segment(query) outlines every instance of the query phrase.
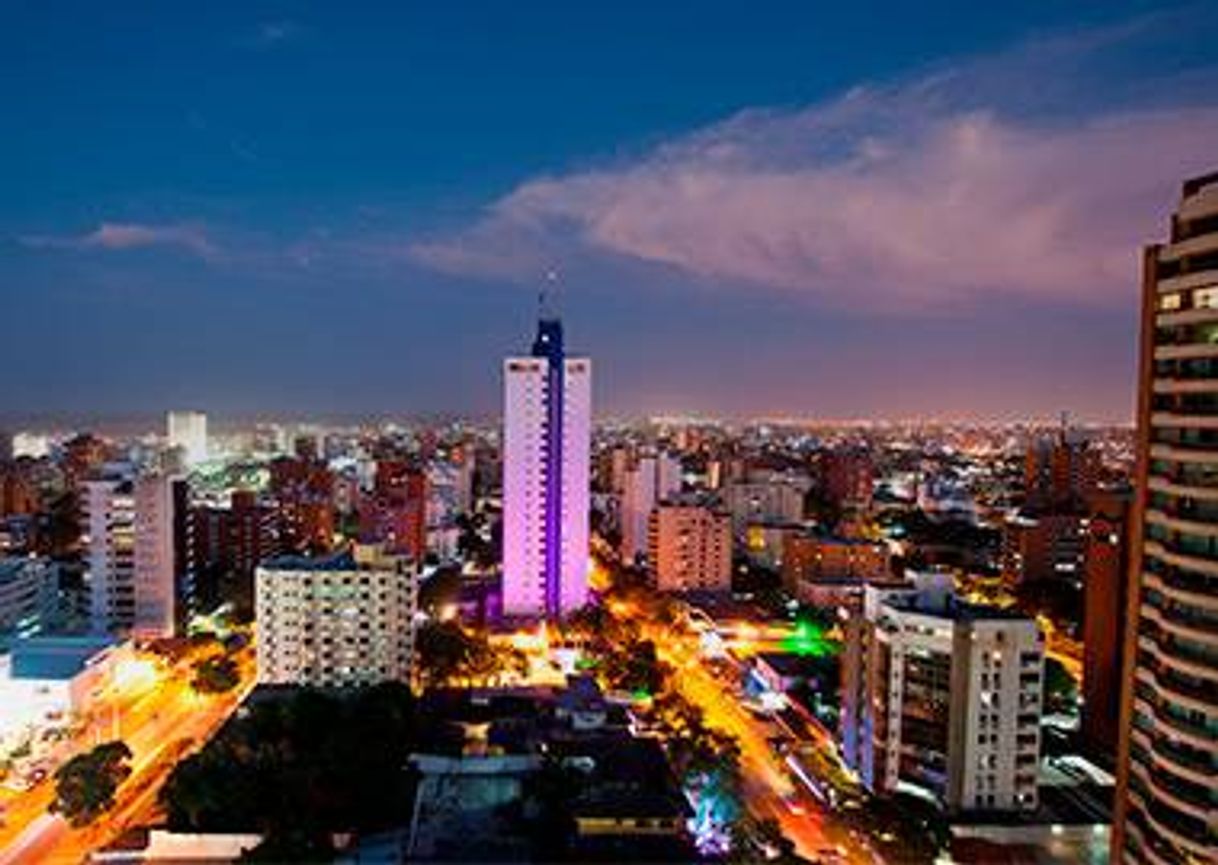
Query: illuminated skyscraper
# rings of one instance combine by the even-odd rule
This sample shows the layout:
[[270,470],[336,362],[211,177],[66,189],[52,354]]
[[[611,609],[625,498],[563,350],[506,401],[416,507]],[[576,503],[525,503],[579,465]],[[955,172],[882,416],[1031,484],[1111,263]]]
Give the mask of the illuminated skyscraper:
[[207,419],[204,413],[196,411],[170,411],[167,417],[167,433],[168,443],[171,448],[181,448],[183,461],[188,467],[197,465],[207,459],[208,446],[207,439]]
[[562,324],[558,317],[542,315],[530,356],[508,358],[504,365],[505,396],[504,417],[504,518],[503,559],[504,613],[509,616],[556,619],[585,604],[587,594],[591,380],[591,360],[565,357]]
[[1172,219],[1170,242],[1145,249],[1144,264],[1136,490],[1130,552],[1129,604],[1112,862],[1154,863],[1214,862],[1218,843],[1218,523],[1218,172],[1185,182],[1181,202]]

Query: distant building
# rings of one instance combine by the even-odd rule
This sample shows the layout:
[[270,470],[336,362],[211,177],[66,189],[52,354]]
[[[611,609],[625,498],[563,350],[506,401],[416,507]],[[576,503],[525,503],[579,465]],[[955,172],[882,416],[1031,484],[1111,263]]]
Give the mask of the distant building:
[[821,458],[821,487],[824,497],[836,507],[869,507],[872,501],[874,478],[874,465],[870,455],[865,450],[844,448],[824,453]]
[[427,511],[429,492],[428,474],[424,469],[405,460],[381,460],[377,462],[373,493],[365,500],[361,515],[361,540],[370,543],[383,543],[386,549],[403,554],[417,561],[422,561],[427,551]]
[[208,458],[208,444],[207,419],[204,413],[196,411],[170,411],[167,416],[167,441],[170,448],[179,449],[186,467],[197,466]]
[[1034,620],[1000,610],[961,603],[951,595],[950,582],[935,574],[908,589],[866,589],[863,610],[849,620],[843,660],[841,741],[844,757],[869,789],[886,795],[901,785],[913,785],[932,795],[952,813],[971,811],[1034,811],[1037,807],[1044,645]]
[[259,501],[256,492],[239,490],[232,493],[227,507],[212,505],[197,505],[190,508],[187,530],[186,588],[184,593],[188,615],[209,612],[221,603],[241,601],[246,605],[252,604],[254,571],[257,565],[282,553],[277,515],[274,508]]
[[682,484],[680,462],[666,453],[640,455],[635,463],[623,473],[619,510],[621,530],[621,544],[620,553],[624,562],[632,563],[641,555],[647,552],[649,523],[652,512],[658,502],[680,492]]
[[257,651],[258,683],[324,687],[358,686],[393,680],[410,683],[414,664],[415,615],[417,610],[418,565],[405,557],[388,554],[377,546],[357,546],[350,550],[319,558],[295,556],[276,558],[257,568],[255,580],[255,614],[259,632]]
[[1138,416],[1138,455],[1130,561],[1121,729],[1111,861],[1158,864],[1214,862],[1218,841],[1218,785],[1215,774],[1218,755],[1218,389],[1218,172],[1186,181],[1167,242],[1144,250]]
[[793,478],[777,477],[772,479],[733,482],[726,485],[722,492],[724,504],[731,516],[734,532],[741,533],[748,524],[763,521],[786,522],[800,522],[804,516],[804,500],[809,487],[807,478]]
[[1027,506],[1035,510],[1050,511],[1076,509],[1079,503],[1088,499],[1099,483],[1102,466],[1098,452],[1090,447],[1085,440],[1072,440],[1064,425],[1057,435],[1038,439],[1031,444],[1026,453],[1024,479]]
[[1003,578],[1011,585],[1041,582],[1066,582],[1078,587],[1082,586],[1089,520],[1083,511],[1034,513],[1023,511],[1008,517],[1003,527]]
[[558,619],[585,604],[587,588],[590,477],[589,472],[591,409],[591,360],[566,356],[560,319],[549,316],[541,319],[530,356],[509,358],[504,362],[503,519],[503,607],[506,616]]
[[649,527],[648,564],[656,589],[668,592],[688,592],[695,591],[728,592],[731,588],[732,564],[732,534],[730,516],[725,512],[702,504],[671,501],[660,503],[652,510]]
[[281,457],[270,462],[269,492],[274,501],[280,540],[285,551],[323,553],[330,551],[333,547],[336,527],[334,501],[334,474],[322,463],[314,459],[298,457]]
[[11,438],[11,458],[27,457],[33,459],[42,459],[48,457],[51,452],[51,442],[48,436],[41,434],[29,432],[18,432]]
[[185,493],[185,481],[162,475],[155,475],[138,479],[133,486],[135,540],[132,579],[134,609],[131,630],[138,637],[167,637],[176,633],[183,616],[178,604],[182,596],[180,579],[184,572],[184,558],[182,525],[188,517]]
[[870,580],[882,580],[891,576],[890,558],[887,546],[876,542],[822,535],[814,532],[787,535],[784,541],[782,564],[783,582],[788,592],[806,603],[818,603],[817,596],[818,590],[844,582],[859,583]]

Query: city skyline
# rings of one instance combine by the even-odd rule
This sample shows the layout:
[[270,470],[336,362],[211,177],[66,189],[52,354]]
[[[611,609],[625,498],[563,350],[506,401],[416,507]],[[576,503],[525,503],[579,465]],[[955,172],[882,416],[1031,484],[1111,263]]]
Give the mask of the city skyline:
[[1178,178],[1203,172],[1218,140],[1215,66],[1204,50],[1218,17],[1199,4],[1152,11],[1139,2],[1068,11],[1033,3],[1002,23],[942,3],[927,11],[959,25],[909,41],[889,35],[847,52],[833,37],[859,26],[866,10],[783,10],[740,26],[727,8],[709,8],[695,44],[680,43],[681,15],[626,7],[616,21],[595,22],[539,6],[500,21],[509,39],[488,42],[467,18],[437,12],[377,12],[352,22],[314,6],[232,8],[204,22],[183,11],[127,8],[101,21],[25,9],[4,54],[13,71],[0,174],[14,192],[0,209],[0,277],[12,330],[0,358],[24,372],[6,388],[5,415],[156,414],[171,406],[197,406],[215,416],[495,414],[498,397],[490,371],[532,319],[534,293],[551,268],[561,271],[564,316],[578,331],[577,349],[598,358],[599,417],[687,412],[719,417],[1050,419],[1065,407],[1083,422],[1132,421],[1139,246],[1154,240],[1159,216],[1173,205]]

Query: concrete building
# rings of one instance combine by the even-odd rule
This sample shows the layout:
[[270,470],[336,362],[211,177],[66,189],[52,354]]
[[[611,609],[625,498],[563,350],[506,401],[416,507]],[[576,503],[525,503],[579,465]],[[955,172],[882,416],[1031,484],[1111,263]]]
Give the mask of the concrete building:
[[507,616],[556,619],[584,605],[587,595],[589,511],[589,468],[591,405],[591,362],[586,358],[568,358],[564,351],[562,322],[555,317],[542,317],[530,356],[508,358],[503,365],[505,382],[503,466],[504,521],[503,526],[503,584],[504,612]]
[[93,629],[100,632],[130,629],[135,617],[134,578],[135,539],[135,505],[132,481],[106,478],[84,481],[81,502],[82,538],[86,551],[86,583],[90,600],[90,622]]
[[784,584],[789,592],[805,603],[817,603],[818,589],[846,582],[860,583],[871,580],[884,580],[891,576],[889,551],[885,545],[870,541],[805,532],[785,536],[782,560],[782,572]]
[[762,521],[785,522],[798,522],[803,519],[805,496],[811,484],[807,478],[774,477],[769,479],[740,481],[727,484],[723,489],[723,502],[731,515],[734,531],[742,533],[747,525]]
[[131,629],[134,636],[151,638],[171,636],[176,632],[179,621],[179,576],[183,574],[180,524],[187,519],[184,492],[185,482],[165,475],[153,475],[136,480],[133,487],[134,515],[134,550],[132,578],[134,609]]
[[1009,517],[1003,524],[1003,576],[1009,585],[1042,582],[1066,582],[1078,587],[1082,585],[1089,521],[1083,510],[1067,512],[1040,512],[1022,511]]
[[37,634],[44,629],[55,602],[56,568],[47,559],[31,557],[0,558],[0,647],[12,640]]
[[256,651],[258,683],[324,687],[361,686],[391,680],[410,682],[413,670],[418,581],[418,565],[404,557],[387,554],[378,546],[360,546],[322,558],[291,556],[274,559],[257,568],[255,579],[255,614],[259,632]]
[[730,515],[700,503],[670,501],[659,503],[652,511],[649,525],[648,562],[651,575],[657,589],[672,592],[707,591],[728,592],[731,588],[732,560],[732,533]]
[[1091,760],[1109,768],[1113,767],[1119,736],[1120,694],[1128,599],[1129,503],[1131,491],[1125,490],[1123,495],[1108,495],[1088,524],[1084,561],[1083,664],[1081,739],[1085,753]]
[[207,419],[204,413],[196,411],[170,411],[167,416],[167,439],[169,447],[180,450],[184,464],[188,467],[193,467],[205,461],[208,455]]
[[1218,590],[1218,174],[1185,181],[1181,201],[1172,219],[1169,242],[1148,247],[1144,255],[1138,415],[1138,442],[1125,651],[1125,670],[1112,855],[1113,862],[1150,863],[1214,862],[1218,848]]
[[619,515],[622,538],[620,552],[623,562],[633,562],[648,550],[648,530],[651,514],[657,503],[680,492],[682,483],[680,461],[665,453],[654,455],[642,455],[624,473],[620,500]]
[[865,589],[863,609],[849,620],[842,669],[841,743],[845,760],[871,790],[885,795],[909,785],[932,795],[952,813],[979,811],[1031,811],[1036,810],[1044,647],[1035,621],[997,609],[968,605],[952,597],[950,579],[937,574],[915,576],[915,584],[906,589]]
[[82,536],[87,552],[86,580],[90,599],[90,623],[96,632],[128,633],[142,637],[170,636],[175,632],[178,611],[179,579],[184,570],[177,541],[181,536],[179,521],[186,519],[182,483],[161,474],[132,481],[124,478],[107,478],[85,481],[82,499]]

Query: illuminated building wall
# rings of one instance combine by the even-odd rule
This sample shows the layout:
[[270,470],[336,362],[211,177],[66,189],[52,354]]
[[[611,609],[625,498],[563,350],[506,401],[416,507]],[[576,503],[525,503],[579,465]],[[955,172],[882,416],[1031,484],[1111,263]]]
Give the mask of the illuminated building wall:
[[633,562],[641,554],[647,551],[649,519],[656,504],[681,490],[681,469],[679,461],[665,453],[640,456],[635,464],[623,472],[620,504],[621,546],[620,553],[624,561]]
[[662,501],[651,513],[649,532],[649,568],[656,587],[661,591],[678,592],[700,591],[723,592],[731,591],[732,531],[730,516],[724,511],[716,510],[703,505]]
[[591,414],[591,361],[565,357],[561,322],[556,319],[542,319],[531,356],[508,358],[504,364],[505,392],[503,458],[504,527],[503,544],[504,613],[509,616],[557,618],[585,604],[587,594],[590,426]]
[[206,461],[208,454],[207,419],[205,413],[194,411],[170,411],[167,417],[167,435],[169,448],[180,448],[186,466],[194,466]]
[[1171,219],[1170,242],[1145,249],[1144,263],[1136,489],[1131,543],[1121,727],[1112,862],[1151,863],[1213,862],[1218,844],[1218,801],[1215,774],[1218,763],[1218,172],[1185,182],[1179,207]]
[[255,613],[258,630],[257,673],[258,683],[324,687],[358,686],[393,680],[410,683],[413,669],[418,566],[407,558],[385,553],[379,546],[359,546],[324,558],[292,557],[274,558],[256,569],[255,581]]
[[[941,801],[950,812],[1034,811],[1037,807],[1044,644],[1035,622],[1013,613],[957,602],[946,586],[922,585],[904,589],[865,589],[863,608],[847,622],[847,643],[843,653],[841,738],[844,758],[869,789],[882,794],[894,793],[900,784],[913,784]],[[937,580],[937,575],[921,575],[920,580]]]

